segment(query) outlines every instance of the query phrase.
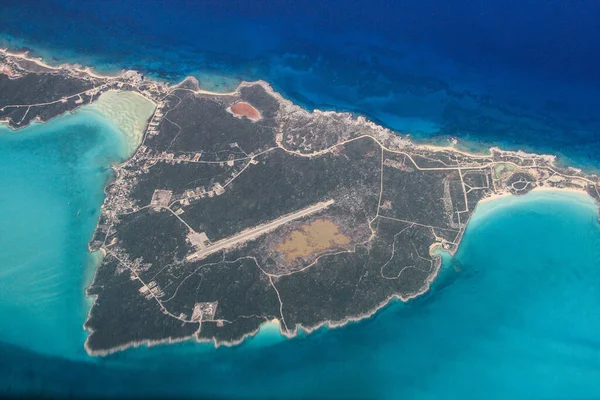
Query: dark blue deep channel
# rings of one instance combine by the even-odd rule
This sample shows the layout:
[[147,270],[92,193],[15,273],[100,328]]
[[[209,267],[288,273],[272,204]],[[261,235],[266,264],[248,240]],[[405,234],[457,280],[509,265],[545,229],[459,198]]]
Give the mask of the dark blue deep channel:
[[[81,348],[86,335],[81,327],[90,304],[83,294],[95,264],[86,249],[97,219],[110,164],[124,159],[123,137],[102,117],[83,109],[52,121],[16,132],[0,128],[0,395],[30,395],[92,397],[328,398],[423,399],[448,398],[599,398],[600,394],[600,232],[597,206],[587,196],[545,192],[487,202],[478,207],[455,257],[445,257],[442,270],[428,293],[407,303],[394,302],[372,318],[337,329],[325,329],[288,340],[269,327],[236,348],[219,348],[191,343],[132,349],[103,358],[89,358]],[[600,3],[596,1],[513,0],[495,1],[228,1],[166,2],[156,1],[6,1],[0,3],[0,45],[29,50],[49,63],[78,62],[110,74],[123,68],[138,69],[155,78],[174,81],[193,73],[207,90],[229,90],[241,80],[265,79],[286,97],[307,108],[353,111],[419,140],[442,142],[455,137],[464,148],[498,146],[560,155],[562,161],[591,170],[600,166]]]

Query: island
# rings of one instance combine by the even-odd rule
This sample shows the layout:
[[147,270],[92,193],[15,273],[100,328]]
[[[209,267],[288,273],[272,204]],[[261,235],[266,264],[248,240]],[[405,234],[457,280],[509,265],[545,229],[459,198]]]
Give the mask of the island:
[[498,196],[524,195],[532,190],[571,190],[584,192],[600,203],[599,177],[574,168],[557,165],[556,157],[492,148],[484,154],[469,153],[452,146],[438,146],[415,143],[410,138],[349,113],[302,109],[277,93],[265,82],[243,82],[233,93],[204,92],[195,78],[189,77],[175,85],[148,79],[133,70],[117,76],[101,76],[77,65],[49,66],[26,55],[0,51],[0,121],[17,130],[34,121],[45,121],[94,102],[111,91],[132,92],[153,102],[153,110],[129,159],[113,168],[116,176],[105,188],[106,196],[90,248],[104,255],[86,295],[95,298],[84,326],[89,332],[85,347],[90,355],[105,355],[128,347],[191,340],[232,346],[255,334],[263,324],[276,321],[282,334],[291,337],[301,330],[309,332],[325,325],[333,327],[370,316],[394,299],[408,300],[427,292],[441,265],[440,251],[455,253],[477,204]]

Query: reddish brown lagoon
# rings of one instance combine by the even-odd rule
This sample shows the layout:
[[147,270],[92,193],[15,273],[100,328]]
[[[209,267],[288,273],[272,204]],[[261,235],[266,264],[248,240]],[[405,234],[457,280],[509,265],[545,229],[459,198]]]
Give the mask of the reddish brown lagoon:
[[244,116],[251,120],[255,121],[260,119],[261,115],[259,111],[254,108],[253,106],[248,103],[244,102],[240,102],[232,105],[231,107],[231,111],[235,116],[242,117]]

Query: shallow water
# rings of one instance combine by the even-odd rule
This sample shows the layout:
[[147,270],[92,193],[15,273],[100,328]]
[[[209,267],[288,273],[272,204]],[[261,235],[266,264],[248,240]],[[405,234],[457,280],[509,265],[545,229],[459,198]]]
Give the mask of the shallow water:
[[2,246],[0,268],[0,314],[5,322],[0,329],[0,355],[11,362],[0,364],[0,388],[3,393],[40,393],[62,395],[164,395],[278,396],[374,397],[379,398],[500,397],[589,397],[599,393],[600,356],[600,312],[597,305],[600,300],[600,230],[595,203],[586,196],[543,192],[482,203],[476,212],[455,258],[446,256],[442,270],[429,293],[406,304],[395,302],[370,319],[337,329],[324,329],[289,340],[280,337],[274,324],[264,327],[259,335],[236,347],[214,349],[211,345],[191,343],[132,349],[100,359],[87,358],[82,347],[86,335],[81,327],[90,303],[82,295],[94,266],[86,250],[103,196],[102,188],[109,176],[108,165],[123,158],[126,150],[122,133],[95,113],[83,109],[43,125],[35,125],[16,134],[4,127],[0,135],[0,176],[8,189],[0,195],[0,235]]
[[[130,148],[114,124],[89,108],[16,133],[0,127],[0,334],[0,393],[27,393],[122,396],[209,395],[257,397],[494,398],[594,398],[600,391],[600,313],[600,232],[597,208],[588,197],[542,193],[484,203],[477,210],[456,256],[448,257],[430,292],[406,304],[395,302],[370,319],[337,329],[324,329],[289,340],[282,338],[273,323],[238,347],[217,349],[193,343],[132,349],[101,359],[90,359],[83,350],[85,334],[81,327],[91,301],[82,296],[94,270],[94,258],[86,252],[103,197],[103,186],[110,177],[109,164],[123,159]],[[161,79],[176,81],[189,73],[198,76],[204,89],[230,90],[241,80],[265,79],[288,98],[306,107],[354,111],[421,140],[447,143],[447,136],[460,137],[462,145],[477,150],[490,144],[566,155],[577,165],[597,167],[600,151],[598,136],[600,8],[596,2],[523,1],[493,2],[370,2],[369,7],[345,2],[220,2],[186,3],[176,8],[160,1],[104,3],[63,0],[44,4],[34,1],[7,2],[0,13],[0,32],[5,46],[29,47],[50,62],[75,61],[113,74],[122,68],[134,68]]]
[[3,340],[37,350],[50,350],[57,354],[83,354],[79,347],[83,342],[82,319],[87,313],[87,303],[83,294],[84,286],[94,268],[92,258],[87,251],[87,245],[96,223],[104,196],[103,188],[110,175],[109,164],[123,158],[126,151],[114,126],[92,110],[80,110],[74,115],[66,115],[46,124],[35,124],[27,129],[16,132],[0,126],[0,180],[2,187],[0,194],[0,295],[0,315],[11,322],[0,325],[0,335]]
[[600,97],[600,3],[587,1],[566,2],[551,0],[464,1],[456,4],[441,0],[391,2],[382,0],[349,3],[343,0],[321,1],[286,1],[186,2],[175,5],[160,0],[116,2],[57,0],[46,3],[28,0],[4,3],[0,18],[0,45],[29,48],[53,64],[69,61],[93,66],[103,72],[117,72],[123,68],[133,68],[163,80],[177,81],[190,74],[198,76],[204,89],[229,90],[241,80],[265,79],[286,97],[307,108],[343,110],[362,114],[391,128],[425,139],[455,137],[478,143],[564,155],[579,166],[596,167],[600,146],[598,138]]

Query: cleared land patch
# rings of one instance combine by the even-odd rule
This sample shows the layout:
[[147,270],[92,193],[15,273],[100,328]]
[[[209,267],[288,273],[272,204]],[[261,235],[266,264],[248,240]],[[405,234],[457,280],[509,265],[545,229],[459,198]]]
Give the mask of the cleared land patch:
[[332,248],[349,244],[351,240],[339,231],[338,226],[330,220],[326,219],[319,219],[301,226],[296,230],[291,232],[275,249],[284,255],[286,262],[292,262],[300,258],[304,258],[316,253]]

